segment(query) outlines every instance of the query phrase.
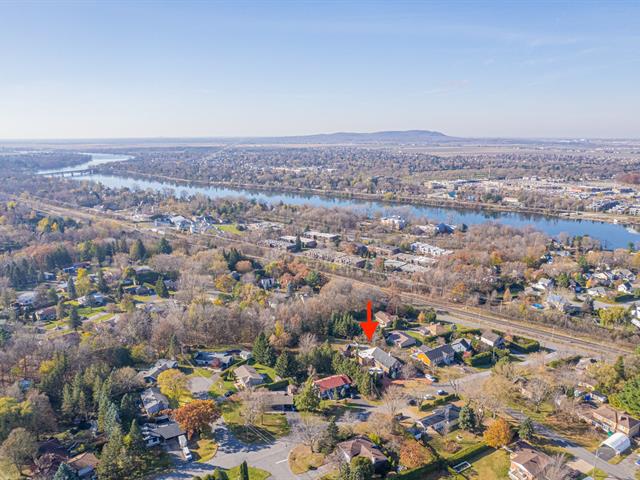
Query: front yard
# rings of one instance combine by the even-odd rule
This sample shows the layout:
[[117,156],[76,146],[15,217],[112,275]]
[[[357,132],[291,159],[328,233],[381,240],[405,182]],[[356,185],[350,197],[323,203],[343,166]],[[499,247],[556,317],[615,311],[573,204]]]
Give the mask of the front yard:
[[292,472],[297,475],[302,474],[310,470],[314,470],[323,465],[325,457],[322,453],[313,453],[309,447],[304,445],[299,445],[292,449],[289,455],[289,466]]
[[246,425],[242,412],[242,408],[241,403],[233,400],[222,403],[222,412],[224,421],[235,436],[245,443],[261,443],[281,437],[289,433],[289,426],[285,415],[280,413],[265,413],[254,425]]

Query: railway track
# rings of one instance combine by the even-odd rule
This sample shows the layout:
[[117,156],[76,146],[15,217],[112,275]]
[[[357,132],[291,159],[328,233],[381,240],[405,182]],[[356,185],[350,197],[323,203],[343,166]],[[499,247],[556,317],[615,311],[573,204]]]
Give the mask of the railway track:
[[[417,293],[393,291],[389,288],[331,271],[329,262],[319,261],[326,266],[322,273],[328,277],[342,279],[387,294],[398,294],[403,301],[417,307],[429,307],[445,311],[453,321],[468,322],[482,327],[511,332],[532,338],[544,344],[564,345],[572,350],[579,348],[591,352],[609,357],[620,355],[628,355],[634,350],[630,347],[567,333],[545,325],[537,325],[502,317],[496,314],[484,312],[478,309],[445,302]],[[18,200],[29,203],[35,210],[45,214],[71,217],[89,221],[104,220],[112,221],[126,229],[132,230],[149,235],[161,236],[149,228],[140,228],[134,223],[111,214],[100,215],[85,208],[69,205],[60,206],[51,204],[48,199],[41,199],[37,202],[15,198]],[[206,239],[213,239],[235,247],[243,245],[257,247],[253,243],[238,239],[231,239],[224,236],[211,233],[201,234],[197,237],[176,231],[171,231],[164,235],[178,239],[185,240],[192,245],[203,246]],[[264,260],[264,257],[253,255],[257,260]],[[40,202],[47,202],[43,206]]]

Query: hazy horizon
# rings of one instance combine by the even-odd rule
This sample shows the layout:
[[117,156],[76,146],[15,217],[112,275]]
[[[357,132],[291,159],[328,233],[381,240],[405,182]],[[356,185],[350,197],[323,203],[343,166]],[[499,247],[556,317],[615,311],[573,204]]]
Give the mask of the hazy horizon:
[[0,80],[0,137],[3,141],[277,137],[339,132],[371,132],[395,130],[435,130],[454,137],[522,139],[639,139],[637,79],[640,75],[640,35],[637,31],[640,4],[630,2],[567,4],[551,2],[524,3],[466,2],[245,2],[203,2],[123,3],[25,2],[0,5],[0,51],[3,59]]

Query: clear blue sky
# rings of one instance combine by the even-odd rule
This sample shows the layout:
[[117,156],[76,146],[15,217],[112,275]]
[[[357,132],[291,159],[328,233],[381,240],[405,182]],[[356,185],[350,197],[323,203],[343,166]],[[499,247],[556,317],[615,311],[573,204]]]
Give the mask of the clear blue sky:
[[397,129],[428,129],[466,136],[587,137],[640,137],[640,2],[541,2],[358,2],[299,1],[159,2],[122,0],[90,3],[74,2],[0,3],[0,138],[73,138],[96,137],[275,135]]

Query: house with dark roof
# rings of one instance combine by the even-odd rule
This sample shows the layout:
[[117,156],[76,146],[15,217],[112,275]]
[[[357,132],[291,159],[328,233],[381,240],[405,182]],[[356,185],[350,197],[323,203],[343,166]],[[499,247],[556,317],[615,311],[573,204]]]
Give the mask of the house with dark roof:
[[450,344],[452,349],[457,353],[463,355],[467,352],[472,352],[472,345],[466,338],[460,338],[455,340]]
[[407,348],[416,344],[416,340],[411,336],[407,334],[402,331],[395,330],[395,331],[390,332],[386,338],[387,343],[392,344],[399,348]]
[[342,374],[338,374],[314,381],[315,386],[321,399],[337,399],[342,398],[348,395],[351,388],[352,382],[349,376]]
[[226,369],[230,366],[233,361],[233,357],[226,353],[216,352],[202,351],[198,351],[194,358],[195,363],[200,366],[208,366],[214,368]]
[[397,359],[383,350],[377,347],[358,351],[358,360],[360,364],[377,369],[391,378],[395,378],[397,377],[402,366],[402,363]]
[[39,309],[35,314],[37,320],[42,322],[51,321],[55,320],[57,315],[55,306]]
[[382,452],[372,441],[362,436],[359,436],[349,440],[338,444],[338,448],[343,454],[347,462],[351,462],[352,459],[358,457],[363,457],[368,459],[373,463],[374,470],[379,471],[385,466],[388,461],[386,456]]
[[631,438],[640,433],[640,421],[624,412],[618,410],[608,405],[602,405],[591,412],[591,423],[595,426],[609,433],[621,432]]
[[422,345],[416,349],[415,357],[426,365],[431,366],[450,365],[455,359],[455,351],[450,344],[446,344],[434,348],[430,348]]
[[172,420],[170,420],[160,423],[146,423],[140,430],[146,445],[150,447],[176,439],[187,432],[183,429],[182,429],[178,423]]
[[432,430],[441,433],[446,429],[450,429],[458,425],[460,411],[460,407],[450,404],[435,410],[417,421],[416,424],[425,431]]

